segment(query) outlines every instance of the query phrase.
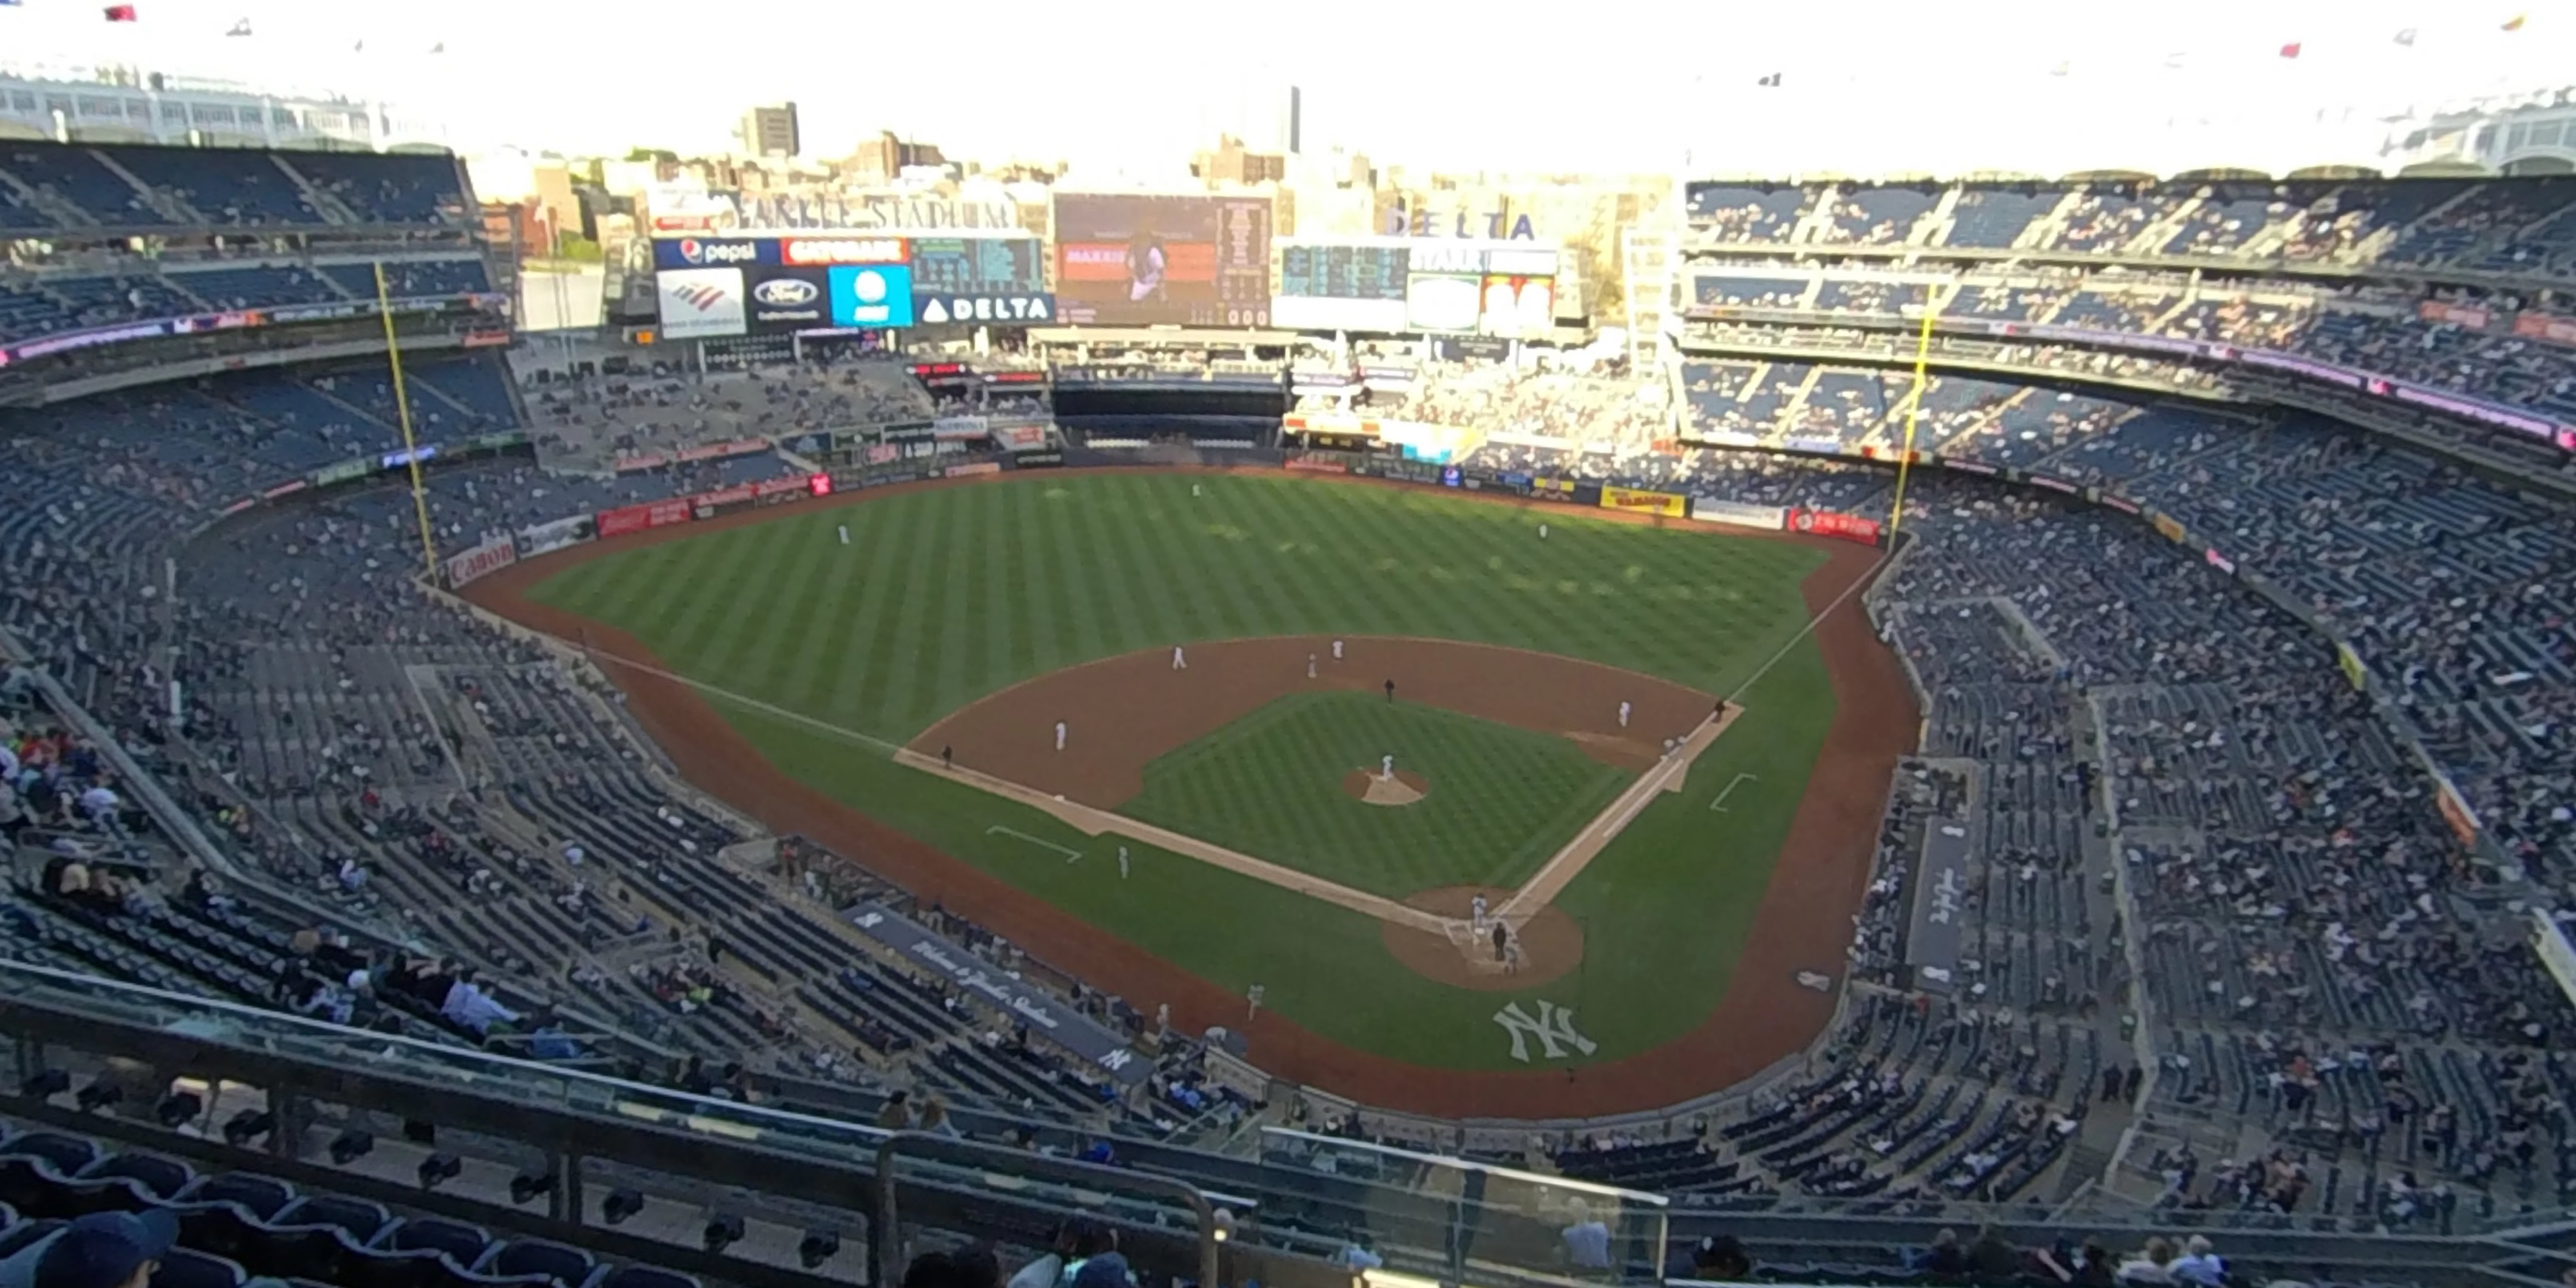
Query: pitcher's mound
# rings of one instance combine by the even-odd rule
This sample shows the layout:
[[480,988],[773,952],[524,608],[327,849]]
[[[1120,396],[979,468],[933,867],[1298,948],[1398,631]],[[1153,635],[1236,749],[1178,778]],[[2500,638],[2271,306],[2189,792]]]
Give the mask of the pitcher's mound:
[[[1517,969],[1508,971],[1492,960],[1490,939],[1478,943],[1472,953],[1460,939],[1382,922],[1382,940],[1399,962],[1419,974],[1454,987],[1491,991],[1516,991],[1544,984],[1569,974],[1581,963],[1584,947],[1583,929],[1571,916],[1551,905],[1542,909],[1515,927],[1521,950]],[[1481,892],[1491,908],[1499,908],[1512,892],[1489,887],[1457,886],[1419,892],[1403,899],[1407,905],[1465,921],[1471,916],[1472,899]]]
[[1428,778],[1417,771],[1398,769],[1391,781],[1372,770],[1355,770],[1345,775],[1341,785],[1346,794],[1367,804],[1383,806],[1403,806],[1418,802],[1429,792]]

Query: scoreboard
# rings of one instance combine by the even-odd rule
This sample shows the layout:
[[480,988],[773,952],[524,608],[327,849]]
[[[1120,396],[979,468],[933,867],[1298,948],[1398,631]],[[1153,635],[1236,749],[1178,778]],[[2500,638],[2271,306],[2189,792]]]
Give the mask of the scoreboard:
[[1399,246],[1318,243],[1282,245],[1280,295],[1338,299],[1399,301],[1405,298],[1409,251]]
[[1031,293],[1044,291],[1042,247],[1034,237],[956,237],[914,236],[911,240],[911,270],[915,291],[972,295]]

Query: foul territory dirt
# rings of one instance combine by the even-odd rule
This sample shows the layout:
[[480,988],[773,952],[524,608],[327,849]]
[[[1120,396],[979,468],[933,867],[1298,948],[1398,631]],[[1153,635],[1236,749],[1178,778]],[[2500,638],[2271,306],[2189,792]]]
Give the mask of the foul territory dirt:
[[[1697,1027],[1657,1049],[1573,1071],[1458,1071],[1407,1064],[1331,1041],[1266,1010],[1248,1026],[1254,1060],[1273,1075],[1387,1109],[1449,1117],[1548,1118],[1637,1111],[1669,1105],[1746,1079],[1813,1042],[1831,1016],[1834,996],[1798,984],[1802,972],[1839,980],[1894,761],[1912,747],[1917,715],[1896,661],[1874,636],[1851,586],[1873,574],[1880,551],[1850,543],[1782,535],[1757,538],[1810,544],[1830,557],[1801,587],[1812,614],[1834,606],[1815,631],[1837,697],[1837,710],[1725,998]],[[983,923],[1040,959],[1148,1011],[1167,1002],[1184,1030],[1244,1023],[1241,998],[777,772],[703,697],[684,683],[629,668],[610,667],[636,718],[690,780],[780,833],[798,832],[854,858],[915,893]],[[632,635],[524,598],[526,589],[566,566],[617,551],[762,521],[775,515],[755,511],[583,545],[516,565],[468,586],[467,599],[531,628],[652,667],[661,665]],[[823,506],[857,504],[919,487],[991,485],[981,480],[878,489],[812,503]],[[1590,517],[1681,526],[1680,521],[1591,510]],[[1482,495],[1493,502],[1564,514],[1550,503]],[[1399,487],[1391,483],[1317,479],[1317,485]],[[1598,718],[1558,732],[1599,728]],[[1302,651],[1292,678],[1304,683]]]

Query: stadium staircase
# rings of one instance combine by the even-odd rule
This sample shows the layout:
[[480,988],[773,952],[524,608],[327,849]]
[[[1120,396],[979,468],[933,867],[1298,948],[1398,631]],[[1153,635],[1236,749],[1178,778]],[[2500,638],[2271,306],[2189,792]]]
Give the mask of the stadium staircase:
[[2194,216],[2207,204],[2204,198],[2196,195],[2169,207],[2159,218],[2152,221],[2138,234],[2116,249],[2121,253],[2135,255],[2154,255],[2191,225]]
[[1793,243],[1810,243],[1823,242],[1834,225],[1834,206],[1843,189],[1838,185],[1821,185],[1810,194],[1811,202],[1792,225],[1784,240]]
[[201,228],[216,223],[172,191],[145,182],[104,151],[91,150],[86,154],[103,169],[133,188],[147,207],[167,221],[182,227]]
[[[1921,218],[1907,236],[1907,244],[1917,246],[1936,246],[1943,243],[1955,224],[1955,214],[1963,189],[1957,185],[1945,185],[1935,203]],[[1949,288],[1955,290],[1955,283]]]
[[2066,228],[2068,221],[2082,203],[2083,195],[2079,188],[2070,188],[2049,211],[2032,220],[2012,242],[2013,249],[2044,249],[2055,244]]
[[361,225],[370,222],[335,194],[315,183],[291,165],[283,155],[271,154],[270,159],[288,178],[305,202],[328,222],[338,224]]

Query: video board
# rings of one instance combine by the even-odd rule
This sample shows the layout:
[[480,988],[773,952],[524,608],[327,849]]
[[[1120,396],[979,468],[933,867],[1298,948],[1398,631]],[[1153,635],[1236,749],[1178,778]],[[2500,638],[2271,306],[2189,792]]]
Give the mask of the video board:
[[1405,305],[1409,254],[1405,245],[1380,242],[1280,242],[1279,292],[1272,302],[1272,325],[1300,329],[1395,332],[1407,329]]
[[1553,277],[1488,274],[1482,282],[1482,300],[1478,330],[1488,336],[1527,338],[1543,335],[1554,327]]
[[1270,239],[1272,212],[1268,197],[1058,193],[1054,198],[1055,274],[1060,320],[1076,324],[1253,327],[1270,325]]
[[1479,329],[1483,278],[1479,275],[1418,273],[1409,273],[1406,300],[1406,329],[1420,331],[1473,333]]

